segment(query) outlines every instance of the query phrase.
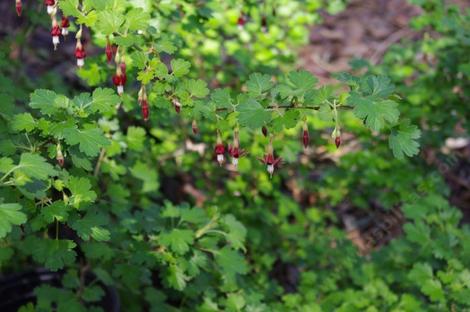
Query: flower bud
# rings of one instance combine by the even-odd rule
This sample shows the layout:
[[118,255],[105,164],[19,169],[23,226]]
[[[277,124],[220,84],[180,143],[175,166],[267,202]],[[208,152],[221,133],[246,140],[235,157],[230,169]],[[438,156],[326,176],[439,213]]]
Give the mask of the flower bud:
[[180,102],[178,100],[174,99],[173,98],[173,103],[175,111],[175,112],[179,114],[181,110],[181,106],[182,106]]
[[113,47],[110,42],[109,39],[109,37],[107,37],[107,41],[105,51],[106,56],[107,60],[107,61],[109,64],[112,60],[114,52],[113,51]]
[[268,130],[265,125],[264,127],[263,125],[262,129],[262,133],[266,138],[268,134]]
[[305,149],[307,149],[309,144],[309,133],[307,123],[304,123],[303,130],[302,140],[304,148]]
[[77,60],[77,66],[79,67],[83,67],[84,65],[85,59],[86,57],[86,53],[80,39],[77,39],[76,47],[75,52],[75,56]]
[[335,139],[335,144],[338,149],[341,144],[341,137],[339,136],[338,135]]
[[197,135],[199,132],[198,126],[196,120],[193,120],[192,123],[192,131],[194,135]]
[[63,167],[65,161],[61,146],[60,142],[56,147],[56,159],[60,167]]

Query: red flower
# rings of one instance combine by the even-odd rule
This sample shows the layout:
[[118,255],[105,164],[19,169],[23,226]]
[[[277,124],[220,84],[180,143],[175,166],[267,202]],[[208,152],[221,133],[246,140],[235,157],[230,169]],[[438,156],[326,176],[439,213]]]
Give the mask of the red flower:
[[62,35],[64,36],[68,35],[69,32],[68,29],[70,25],[68,18],[64,16],[62,16],[61,23],[62,31]]
[[116,73],[112,78],[113,84],[117,87],[117,91],[119,95],[123,95],[122,94],[124,91],[124,87],[123,87],[126,81],[126,77],[124,73],[122,71],[122,67],[121,65],[116,67]]
[[234,133],[234,137],[233,146],[229,145],[228,147],[228,151],[229,153],[232,158],[232,164],[236,167],[238,166],[238,162],[239,158],[245,155],[245,151],[239,148],[239,137],[238,130],[235,130]]
[[54,46],[54,50],[56,50],[57,46],[58,45],[60,41],[59,37],[61,34],[61,30],[59,26],[55,20],[54,18],[53,23],[53,25],[51,31],[52,41]]
[[22,12],[22,4],[21,0],[16,0],[16,10],[18,17],[20,17]]
[[241,13],[237,20],[237,23],[238,27],[242,28],[246,23],[246,18],[244,14],[242,13]]
[[267,170],[271,177],[272,177],[273,174],[275,169],[279,167],[282,161],[281,157],[277,158],[275,157],[272,145],[272,138],[267,148],[266,153],[262,159],[259,160],[267,166]]
[[225,147],[223,143],[219,131],[217,134],[217,142],[214,150],[216,157],[217,161],[221,167],[222,163],[223,165],[224,159]]
[[54,10],[55,4],[55,0],[45,0],[44,3],[45,4],[47,8],[47,12],[48,14],[52,14]]
[[75,52],[75,56],[77,60],[77,66],[79,67],[83,67],[84,65],[84,61],[86,57],[86,52],[79,38],[77,41]]

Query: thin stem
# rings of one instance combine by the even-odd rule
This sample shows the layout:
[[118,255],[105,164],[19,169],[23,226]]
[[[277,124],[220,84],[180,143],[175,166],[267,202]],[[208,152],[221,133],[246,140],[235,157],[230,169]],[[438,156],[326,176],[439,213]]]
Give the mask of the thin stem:
[[[285,110],[298,109],[317,110],[318,110],[322,107],[320,106],[301,106],[287,105],[275,106],[271,105],[265,108],[268,109],[287,109]],[[346,105],[342,105],[342,106],[337,107],[337,109],[351,109],[354,107]],[[216,112],[223,111],[227,111],[230,109],[226,108],[218,108],[217,107]]]
[[94,176],[97,177],[99,173],[102,161],[103,161],[106,152],[104,148],[102,148],[100,152],[100,154],[94,170]]
[[56,228],[55,239],[58,240],[59,236],[59,223],[57,219],[55,219],[56,223]]
[[18,165],[16,166],[15,166],[7,172],[4,175],[0,180],[0,183],[4,181],[8,176],[16,170],[22,167]]

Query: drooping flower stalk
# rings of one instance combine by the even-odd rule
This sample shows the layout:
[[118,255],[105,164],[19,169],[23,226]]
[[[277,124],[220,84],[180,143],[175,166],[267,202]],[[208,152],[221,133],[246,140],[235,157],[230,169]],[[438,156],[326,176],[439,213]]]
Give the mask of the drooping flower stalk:
[[15,0],[15,6],[16,12],[19,18],[21,16],[22,12],[22,1],[20,0]]
[[60,42],[60,38],[61,32],[60,26],[59,26],[55,16],[52,16],[52,28],[51,30],[52,42],[54,46],[54,50],[58,49],[57,48],[57,46]]
[[[127,78],[125,74],[125,71],[126,67],[124,61],[123,62],[121,56],[119,53],[117,50],[115,58],[116,66],[116,72],[114,76],[112,78],[113,84],[116,86],[118,95],[122,95],[124,91],[124,85],[126,82]],[[124,68],[124,73],[123,71]]]
[[245,151],[241,149],[240,150],[239,135],[239,130],[235,128],[233,138],[233,145],[229,145],[228,147],[228,151],[231,157],[232,163],[237,169],[238,165],[239,158],[245,155]]
[[262,159],[259,160],[267,166],[267,170],[270,175],[271,178],[273,174],[276,167],[277,168],[278,168],[282,160],[279,156],[277,159],[274,155],[274,151],[272,143],[273,137],[271,136],[269,143],[266,149],[266,153]]
[[334,138],[335,144],[338,149],[341,144],[341,134],[339,118],[338,113],[336,100],[334,101],[333,102],[333,110],[335,123],[335,127],[332,133],[332,138]]
[[68,35],[69,33],[69,32],[68,28],[70,27],[70,23],[67,17],[66,16],[62,16],[61,22],[62,34],[64,37]]
[[216,157],[217,161],[221,167],[223,163],[225,159],[224,160],[225,147],[222,140],[219,129],[217,132],[217,138],[216,145],[214,150]]

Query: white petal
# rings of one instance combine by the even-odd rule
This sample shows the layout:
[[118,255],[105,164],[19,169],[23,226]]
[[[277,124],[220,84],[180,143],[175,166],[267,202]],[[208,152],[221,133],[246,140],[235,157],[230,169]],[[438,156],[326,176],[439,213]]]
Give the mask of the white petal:
[[274,171],[274,166],[272,165],[267,165],[267,170],[270,175],[272,175]]
[[79,67],[83,67],[85,62],[83,58],[77,58],[77,66]]
[[217,156],[217,160],[220,165],[224,162],[224,155],[222,154],[218,154]]
[[121,95],[124,93],[124,87],[122,85],[118,85],[117,88],[117,92],[120,96]]

